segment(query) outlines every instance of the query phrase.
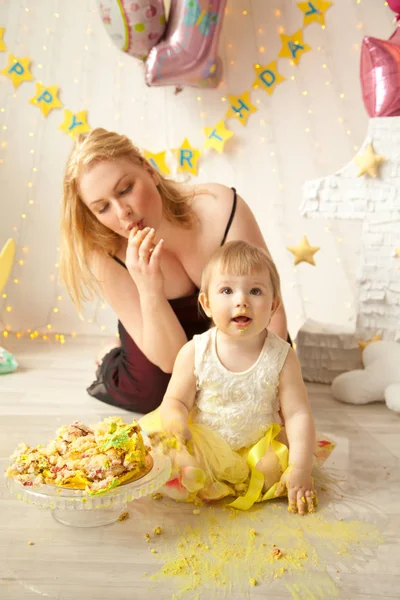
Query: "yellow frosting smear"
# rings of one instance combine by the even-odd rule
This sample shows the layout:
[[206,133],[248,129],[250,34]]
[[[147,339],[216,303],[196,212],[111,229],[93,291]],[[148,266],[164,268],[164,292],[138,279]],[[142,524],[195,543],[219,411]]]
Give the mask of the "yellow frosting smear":
[[360,521],[335,520],[320,513],[304,516],[289,514],[285,502],[278,502],[273,504],[261,505],[251,511],[245,512],[221,506],[209,507],[203,506],[194,526],[187,525],[180,539],[174,537],[168,541],[167,531],[163,537],[163,547],[159,552],[164,564],[150,579],[157,581],[173,580],[177,591],[172,599],[189,598],[220,598],[222,591],[226,594],[233,593],[247,597],[252,586],[272,586],[277,593],[286,589],[294,600],[328,600],[338,597],[340,589],[340,572],[343,567],[346,572],[361,561],[369,560],[372,548],[377,548],[383,541],[379,532],[373,525]]

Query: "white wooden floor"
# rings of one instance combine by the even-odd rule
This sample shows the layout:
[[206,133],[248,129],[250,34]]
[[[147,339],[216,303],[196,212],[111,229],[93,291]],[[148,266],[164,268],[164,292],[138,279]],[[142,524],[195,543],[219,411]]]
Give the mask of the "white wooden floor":
[[[318,430],[332,436],[339,444],[326,465],[327,480],[321,493],[319,512],[314,516],[302,517],[288,514],[284,505],[278,501],[258,506],[254,514],[239,513],[237,520],[228,519],[222,507],[201,507],[199,515],[193,515],[193,507],[165,499],[161,501],[144,498],[130,505],[130,519],[102,528],[79,529],[63,526],[54,520],[49,511],[21,503],[9,494],[4,477],[0,479],[0,599],[24,600],[42,596],[64,600],[87,598],[91,600],[125,600],[170,599],[183,588],[178,577],[152,582],[148,577],[162,567],[166,551],[173,553],[185,524],[207,526],[205,515],[213,514],[227,531],[234,526],[236,536],[241,525],[255,518],[260,532],[267,531],[272,519],[281,519],[282,528],[294,529],[320,523],[317,519],[327,519],[333,529],[341,518],[345,524],[357,520],[371,524],[381,532],[382,542],[369,544],[359,539],[353,552],[338,552],[329,536],[315,541],[315,547],[321,558],[319,566],[304,566],[310,585],[299,580],[300,589],[295,593],[284,577],[252,587],[239,579],[228,592],[226,584],[215,584],[185,592],[181,598],[230,598],[271,598],[281,600],[290,598],[328,600],[335,593],[347,600],[399,599],[400,545],[400,478],[399,467],[400,445],[400,419],[382,404],[356,407],[337,403],[331,399],[329,386],[308,385]],[[77,419],[90,424],[112,414],[132,415],[96,401],[86,394],[85,389],[92,380],[99,339],[75,339],[62,346],[35,340],[8,340],[7,345],[21,365],[15,374],[0,376],[0,464],[5,469],[10,454],[20,441],[35,444],[49,440],[59,426]],[[158,553],[151,553],[144,536],[158,524],[165,530],[154,543]],[[311,587],[318,574],[321,579],[318,590]],[[251,567],[243,558],[243,572]]]

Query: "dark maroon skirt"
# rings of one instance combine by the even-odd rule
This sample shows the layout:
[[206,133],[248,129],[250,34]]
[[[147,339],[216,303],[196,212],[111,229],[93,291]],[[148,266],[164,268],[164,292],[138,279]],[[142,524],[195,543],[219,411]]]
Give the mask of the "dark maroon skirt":
[[[119,321],[118,328],[122,347],[112,349],[104,358],[96,373],[96,379],[87,390],[90,395],[106,403],[135,412],[148,413],[160,405],[169,382],[171,375],[164,372],[148,360],[138,347]],[[202,314],[198,304],[198,291],[193,296],[175,299],[169,301],[189,340],[196,334],[200,334],[206,331],[210,325],[210,321]]]

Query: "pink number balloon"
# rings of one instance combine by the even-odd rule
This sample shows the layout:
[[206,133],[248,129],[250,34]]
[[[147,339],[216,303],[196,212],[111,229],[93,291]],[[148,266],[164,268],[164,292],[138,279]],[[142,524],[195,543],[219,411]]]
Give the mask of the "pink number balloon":
[[145,59],[150,51],[158,42],[164,34],[166,27],[166,21],[163,0],[97,0],[102,20],[107,31],[113,41],[120,50],[136,58]]
[[360,73],[364,105],[370,117],[391,116],[400,116],[400,25],[388,41],[367,36],[363,39],[361,55]]
[[145,66],[145,80],[149,86],[166,85],[204,87],[216,87],[220,82],[222,71],[222,64],[220,59],[217,55],[220,30],[222,26],[226,0],[172,0],[167,30],[165,37],[160,43],[151,50]]
[[400,0],[387,0],[388,4],[392,11],[397,12],[395,13],[400,13]]

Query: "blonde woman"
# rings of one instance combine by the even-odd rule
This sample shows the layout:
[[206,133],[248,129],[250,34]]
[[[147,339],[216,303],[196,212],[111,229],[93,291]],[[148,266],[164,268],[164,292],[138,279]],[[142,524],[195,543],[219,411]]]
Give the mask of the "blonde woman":
[[[254,216],[245,202],[234,190],[220,184],[189,185],[176,183],[166,179],[151,166],[127,137],[99,128],[78,138],[68,160],[65,172],[61,222],[62,246],[61,275],[76,306],[80,310],[83,302],[98,295],[107,301],[118,317],[120,343],[101,358],[95,380],[88,389],[89,394],[107,403],[145,414],[160,405],[166,390],[177,354],[186,342],[209,328],[210,321],[199,313],[197,301],[202,271],[215,249],[229,240],[244,240],[266,249],[265,243]],[[282,304],[272,317],[269,329],[286,340],[287,328],[285,312]]]

